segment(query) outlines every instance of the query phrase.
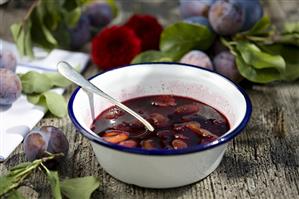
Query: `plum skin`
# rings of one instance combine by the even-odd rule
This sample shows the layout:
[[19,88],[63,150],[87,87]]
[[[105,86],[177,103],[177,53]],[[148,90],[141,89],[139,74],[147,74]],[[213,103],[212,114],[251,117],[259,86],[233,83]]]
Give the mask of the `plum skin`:
[[182,17],[185,18],[191,17],[194,16],[203,16],[207,18],[210,7],[216,0],[180,0],[180,12]]
[[207,18],[200,16],[195,16],[191,17],[184,19],[184,22],[191,24],[195,24],[196,26],[196,24],[206,26],[209,30],[213,32],[213,30]]
[[113,14],[111,6],[107,4],[102,2],[97,2],[99,3],[94,3],[88,6],[83,14],[83,15],[87,16],[90,22],[90,25],[98,29],[99,29],[105,26],[110,23],[113,18]]
[[245,10],[245,20],[243,26],[242,25],[241,31],[246,31],[253,27],[262,17],[263,15],[263,9],[259,1],[260,0],[252,0],[248,1],[242,0],[235,0],[237,1],[242,5]]
[[67,139],[65,135],[63,134],[61,130],[53,126],[43,126],[43,127],[32,130],[25,138],[23,144],[26,158],[30,161],[48,156],[47,152],[54,154],[58,153],[62,153],[66,156],[69,148],[69,144]]
[[70,45],[71,49],[78,49],[85,45],[90,39],[91,38],[90,27],[90,23],[87,17],[82,15],[74,28],[69,29],[70,37]]
[[10,70],[14,72],[16,71],[17,61],[15,55],[10,51],[4,51],[0,53],[0,68],[5,68]]
[[3,68],[0,68],[0,105],[10,105],[13,103],[20,97],[22,89],[22,85],[20,80],[18,76],[13,72],[11,70]]
[[233,55],[228,51],[224,51],[222,52],[221,52],[217,55],[214,57],[213,62],[215,71],[223,75],[236,82],[238,82],[242,80],[243,78],[240,74],[236,66],[235,59],[234,55]]
[[209,11],[209,21],[212,27],[215,32],[221,35],[232,35],[240,31],[244,22],[245,18],[245,12],[244,8],[238,1],[234,0],[219,0],[212,5]]
[[180,63],[182,63],[194,65],[206,68],[208,69],[213,70],[213,65],[210,59],[207,54],[201,51],[197,50],[192,50],[186,54],[181,58]]

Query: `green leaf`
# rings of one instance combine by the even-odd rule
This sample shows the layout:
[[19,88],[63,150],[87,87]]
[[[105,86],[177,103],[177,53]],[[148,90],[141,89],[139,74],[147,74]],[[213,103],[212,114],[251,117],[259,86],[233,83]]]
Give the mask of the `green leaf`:
[[8,190],[9,192],[10,186],[11,188],[14,184],[15,178],[14,178],[10,176],[0,176],[0,196],[4,195]]
[[57,43],[56,39],[52,36],[51,32],[48,30],[43,21],[44,11],[44,10],[46,10],[41,7],[37,7],[37,8],[33,10],[32,14],[30,15],[30,19],[32,23],[31,34],[32,41],[36,44],[45,49],[50,50],[56,47],[57,47]]
[[17,24],[13,24],[11,27],[11,31],[13,36],[19,52],[22,55],[20,56],[24,56],[26,55],[25,44],[25,31],[23,27],[24,25],[23,23],[19,23]]
[[67,109],[66,110],[67,105],[65,100],[63,96],[56,93],[54,92],[48,91],[44,93],[43,94],[43,95],[45,99],[47,107],[52,114],[58,117],[62,117],[66,115]]
[[62,6],[64,2],[63,0],[50,0],[52,1],[47,0],[45,1],[41,1],[41,3],[45,10],[45,13],[46,17],[43,17],[43,21],[46,27],[48,27],[50,31],[55,31],[60,22],[62,17],[61,12]]
[[22,39],[24,36],[23,24],[21,23],[17,23],[10,26],[11,30],[11,31],[16,44],[19,52],[22,56],[24,55],[25,51],[23,39]]
[[27,94],[37,93],[41,93],[46,91],[50,89],[52,87],[52,83],[51,81],[45,74],[36,72],[35,71],[31,71],[24,74],[20,75],[20,77],[22,84],[22,91]]
[[52,86],[62,87],[66,87],[70,85],[71,83],[70,81],[58,73],[56,72],[47,72],[49,73],[44,73],[48,78],[49,79],[50,79]]
[[58,172],[56,171],[49,171],[48,169],[47,174],[49,182],[50,181],[52,193],[53,198],[57,199],[61,199],[62,198],[61,194],[60,185],[58,174]]
[[89,199],[92,193],[99,187],[100,183],[99,179],[93,176],[86,176],[88,177],[75,178],[71,179],[67,179],[61,182],[61,190],[63,194],[64,195],[69,198],[74,199]]
[[10,171],[14,171],[27,168],[28,167],[32,166],[32,162],[24,162],[22,163],[21,163],[11,168]]
[[250,65],[257,69],[271,68],[275,68],[279,71],[284,71],[285,69],[286,64],[283,58],[279,55],[272,55],[268,53],[262,52],[255,44],[247,42],[237,42],[236,48],[237,48],[243,59],[245,63]]
[[78,7],[76,8],[71,11],[67,11],[63,12],[64,18],[65,23],[71,28],[76,26],[77,23],[81,15],[81,9],[82,8]]
[[33,52],[33,48],[32,43],[30,29],[31,31],[31,21],[28,21],[26,26],[24,28],[24,35],[25,33],[24,38],[24,45],[25,55],[27,55],[31,58],[35,57],[34,56]]
[[35,104],[39,104],[40,100],[42,95],[40,94],[27,94],[27,99],[30,103]]
[[286,68],[284,72],[280,74],[280,79],[288,81],[292,81],[298,79],[299,77],[299,48],[295,46],[291,45],[287,45],[275,44],[273,45],[261,45],[260,48],[269,53],[280,55],[285,59],[286,63]]
[[288,22],[284,24],[283,34],[284,33],[288,34],[291,33],[299,33],[299,22]]
[[245,62],[240,54],[237,55],[236,60],[237,67],[241,75],[247,79],[253,82],[260,83],[267,83],[271,82],[275,80],[279,80],[280,78],[280,73],[276,70],[273,68],[257,69],[251,65],[250,65]]
[[13,190],[9,192],[7,199],[25,199],[25,198],[21,193],[16,190]]
[[63,48],[64,49],[69,49],[70,47],[70,35],[68,31],[68,28],[66,24],[61,22],[62,23],[59,23],[56,29],[52,31],[53,36],[54,36],[57,41],[59,45],[59,47]]
[[119,11],[118,10],[117,4],[116,4],[115,0],[106,0],[107,2],[111,7],[113,13],[113,17],[116,17],[117,16]]
[[286,34],[278,36],[278,39],[275,40],[276,43],[286,44],[293,45],[297,45],[295,46],[299,47],[299,33],[294,33],[290,34]]
[[159,51],[146,51],[142,53],[141,53],[134,58],[131,63],[136,64],[136,63],[153,62],[170,62],[174,61],[167,53]]
[[248,35],[256,35],[265,33],[265,31],[266,31],[270,28],[271,24],[270,18],[267,16],[265,16],[259,20],[248,32],[245,33]]
[[161,51],[170,53],[176,60],[180,59],[184,54],[191,50],[195,49],[204,50],[208,49],[211,45],[214,39],[215,35],[209,30],[207,26],[192,24],[181,22],[177,22],[165,28],[161,35],[160,42],[160,47]]

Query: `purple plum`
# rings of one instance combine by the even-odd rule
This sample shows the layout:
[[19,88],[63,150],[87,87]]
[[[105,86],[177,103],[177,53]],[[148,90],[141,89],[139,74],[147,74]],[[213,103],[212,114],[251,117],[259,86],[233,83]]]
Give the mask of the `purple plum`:
[[229,52],[230,51],[224,51],[222,52],[221,52],[217,55],[214,57],[213,62],[215,71],[219,73],[236,82],[238,82],[242,80],[243,78],[240,74],[236,66],[235,59],[234,55]]
[[214,0],[180,0],[180,10],[182,18],[186,18],[194,16],[201,16],[208,17],[209,10],[211,5],[216,1]]
[[24,142],[23,144],[26,158],[30,161],[44,157],[48,155],[47,152],[54,154],[58,153],[62,153],[66,156],[69,148],[69,144],[67,139],[65,135],[63,134],[61,130],[53,126],[43,126],[43,127],[35,129],[34,129],[25,137]]
[[241,31],[246,31],[253,27],[256,23],[257,22],[262,18],[263,14],[263,9],[259,1],[260,0],[235,0],[238,1],[242,5],[245,10],[245,20],[243,25],[241,29]]
[[15,55],[10,51],[6,51],[6,50],[0,53],[0,68],[5,68],[10,70],[14,72],[16,71],[16,69],[17,61]]
[[21,94],[22,88],[21,82],[19,78],[15,73],[8,69],[4,68],[0,68],[0,105],[10,105],[18,99]]
[[82,15],[79,20],[77,24],[74,28],[69,29],[70,35],[70,41],[71,39],[70,45],[71,49],[79,49],[83,47],[90,39],[91,38],[90,27],[90,23],[87,17]]
[[113,18],[113,12],[111,6],[105,3],[101,2],[98,2],[88,5],[83,15],[87,16],[90,22],[90,24],[91,26],[96,28],[99,29],[105,26],[111,22]]
[[209,11],[209,21],[211,25],[215,32],[221,35],[232,35],[240,31],[244,23],[245,17],[245,11],[243,7],[238,1],[234,0],[218,0],[218,1],[214,3],[211,7]]
[[207,54],[201,51],[197,50],[192,50],[186,54],[181,58],[180,63],[190,64],[193,65],[203,67],[208,69],[213,70],[213,66],[211,61]]

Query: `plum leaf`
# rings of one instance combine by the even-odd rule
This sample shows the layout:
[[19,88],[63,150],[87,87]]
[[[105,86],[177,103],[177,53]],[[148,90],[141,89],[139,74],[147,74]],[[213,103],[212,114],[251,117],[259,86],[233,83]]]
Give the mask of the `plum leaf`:
[[37,93],[41,93],[46,91],[53,87],[50,79],[44,74],[33,71],[31,71],[24,74],[20,75],[20,77],[22,84],[23,92],[27,94]]
[[64,117],[67,111],[66,106],[67,108],[66,102],[63,96],[56,93],[54,92],[48,91],[44,93],[43,94],[43,95],[45,99],[47,106],[47,107],[52,114],[58,117]]
[[25,198],[21,193],[14,189],[15,190],[10,191],[7,198],[10,199],[25,199]]
[[165,52],[150,50],[151,51],[146,51],[137,55],[132,61],[131,63],[136,64],[136,63],[149,62],[169,62],[173,61],[173,58],[166,53]]
[[60,185],[58,174],[58,172],[56,171],[51,171],[47,170],[47,176],[49,181],[50,181],[52,193],[53,198],[57,199],[61,199],[62,198],[61,194]]
[[162,52],[166,52],[170,53],[172,57],[176,60],[180,59],[181,57],[189,51],[195,49],[203,50],[207,50],[211,45],[214,40],[215,34],[209,30],[210,29],[206,26],[198,24],[192,24],[184,22],[177,22],[165,28],[161,35],[160,40],[160,49]]
[[267,16],[265,16],[259,20],[250,30],[246,32],[246,35],[256,35],[265,33],[270,28],[271,24],[270,18]]
[[99,187],[100,183],[99,179],[93,176],[86,176],[88,177],[75,178],[71,179],[67,179],[61,182],[61,190],[63,194],[69,198],[76,199],[89,199],[92,193]]
[[52,84],[52,86],[62,87],[66,87],[70,85],[71,83],[71,82],[61,75],[59,73],[55,72],[47,72],[49,73],[44,73],[50,80]]
[[247,42],[238,42],[236,46],[236,47],[240,53],[243,59],[246,63],[251,65],[255,68],[257,69],[270,68],[274,68],[278,70],[279,71],[284,71],[286,65],[285,61],[282,56],[278,55],[272,55],[268,53],[262,52],[255,44]]
[[281,78],[282,80],[291,81],[295,80],[299,78],[299,48],[293,45],[286,45],[278,44],[274,44],[272,45],[260,45],[260,48],[266,52],[269,53],[276,55],[281,55],[284,59],[286,63],[286,67],[285,71],[281,73]]

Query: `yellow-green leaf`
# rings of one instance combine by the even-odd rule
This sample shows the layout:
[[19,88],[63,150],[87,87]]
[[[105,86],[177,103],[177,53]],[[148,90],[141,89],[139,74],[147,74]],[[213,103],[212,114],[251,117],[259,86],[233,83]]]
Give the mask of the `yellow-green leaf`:
[[52,86],[51,80],[44,74],[43,73],[39,73],[34,71],[31,71],[24,74],[20,75],[20,77],[22,84],[22,89],[23,93],[29,94],[38,93],[42,93],[49,90]]
[[46,91],[48,92],[43,93],[43,95],[45,99],[47,106],[47,107],[52,114],[58,117],[63,117],[66,115],[67,111],[67,105],[65,100],[63,96],[51,91]]
[[282,56],[278,55],[274,55],[264,52],[261,51],[255,44],[247,42],[238,42],[236,46],[244,61],[246,63],[252,66],[257,69],[272,68],[273,68],[279,71],[284,71],[286,66],[285,60],[284,60]]
[[71,179],[67,179],[61,182],[61,190],[63,194],[64,195],[69,198],[74,199],[89,199],[92,193],[99,187],[100,183],[99,179],[93,176],[86,176],[88,177],[75,178]]

